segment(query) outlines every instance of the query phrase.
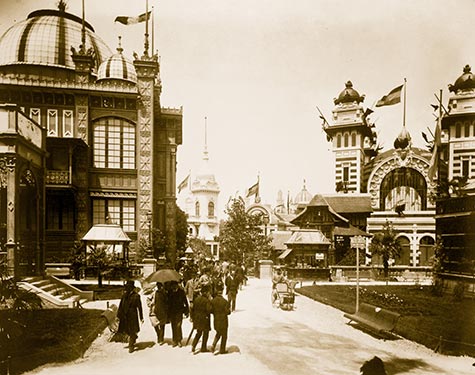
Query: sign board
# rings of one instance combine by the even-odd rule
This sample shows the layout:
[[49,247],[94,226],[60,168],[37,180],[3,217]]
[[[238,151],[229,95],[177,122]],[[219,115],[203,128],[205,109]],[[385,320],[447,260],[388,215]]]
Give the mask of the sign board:
[[350,238],[350,244],[352,248],[363,249],[365,249],[366,246],[366,242],[365,237],[361,236],[355,236]]
[[315,253],[315,259],[318,260],[324,260],[325,258],[325,254],[323,253]]

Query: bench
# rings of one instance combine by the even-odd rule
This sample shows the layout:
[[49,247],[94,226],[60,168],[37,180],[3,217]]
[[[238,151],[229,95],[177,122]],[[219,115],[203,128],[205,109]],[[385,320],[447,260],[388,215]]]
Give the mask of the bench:
[[[359,279],[360,281],[365,280],[363,281],[368,281],[372,279],[372,272],[369,270],[360,270],[359,273]],[[357,272],[355,271],[345,271],[342,276],[345,276],[347,281],[356,281],[357,279]]]
[[380,336],[386,338],[394,336],[393,331],[400,316],[400,314],[381,308],[369,304],[363,303],[359,306],[359,310],[353,314],[344,313],[344,317],[349,319],[348,325],[352,321]]

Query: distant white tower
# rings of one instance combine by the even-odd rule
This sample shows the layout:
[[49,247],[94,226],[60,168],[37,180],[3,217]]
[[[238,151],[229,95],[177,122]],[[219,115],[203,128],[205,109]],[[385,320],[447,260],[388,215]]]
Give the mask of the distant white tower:
[[204,151],[201,165],[196,173],[190,172],[189,181],[186,185],[186,188],[178,192],[178,204],[188,215],[188,225],[190,237],[200,238],[204,240],[212,253],[214,258],[219,259],[219,248],[218,243],[214,238],[219,235],[218,201],[220,190],[218,183],[216,182],[215,175],[211,172],[209,162],[209,157],[207,145],[207,119],[205,116],[205,128]]

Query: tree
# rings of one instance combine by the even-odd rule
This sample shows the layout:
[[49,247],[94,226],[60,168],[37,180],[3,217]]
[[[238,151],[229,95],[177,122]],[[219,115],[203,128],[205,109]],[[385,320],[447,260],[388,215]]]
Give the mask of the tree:
[[370,244],[369,249],[373,254],[380,255],[383,261],[384,275],[387,280],[389,271],[389,260],[395,258],[399,258],[402,248],[397,239],[397,234],[392,225],[389,221],[386,221],[381,232],[375,234]]
[[233,199],[225,212],[228,216],[228,219],[224,221],[220,229],[220,233],[219,238],[221,249],[222,258],[237,264],[243,263],[247,268],[253,268],[257,260],[268,257],[272,249],[271,238],[262,233],[263,215],[253,215],[246,212],[244,201],[241,199]]
[[176,209],[176,247],[178,252],[184,252],[187,246],[188,242],[188,223],[187,225],[188,215],[177,206]]
[[212,257],[211,251],[204,240],[200,238],[190,238],[189,241],[189,245],[193,251],[195,259],[196,258],[207,258]]
[[97,245],[93,247],[88,251],[86,256],[87,260],[87,263],[97,268],[98,286],[100,288],[102,287],[102,283],[103,273],[107,270],[112,266],[113,260],[112,254],[108,250],[108,245]]

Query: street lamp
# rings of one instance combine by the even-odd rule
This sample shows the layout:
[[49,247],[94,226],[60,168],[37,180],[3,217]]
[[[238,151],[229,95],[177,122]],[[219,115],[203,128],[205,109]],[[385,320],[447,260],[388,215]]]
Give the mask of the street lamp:
[[366,245],[366,241],[364,237],[359,235],[350,238],[350,244],[352,248],[356,248],[356,312],[358,312],[359,308],[359,251],[361,248],[361,250],[365,249]]
[[269,215],[265,214],[263,217],[264,231],[264,235],[267,236],[267,225],[268,225],[270,220],[269,219]]

